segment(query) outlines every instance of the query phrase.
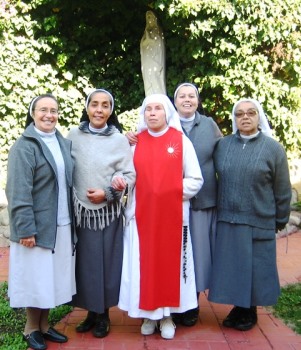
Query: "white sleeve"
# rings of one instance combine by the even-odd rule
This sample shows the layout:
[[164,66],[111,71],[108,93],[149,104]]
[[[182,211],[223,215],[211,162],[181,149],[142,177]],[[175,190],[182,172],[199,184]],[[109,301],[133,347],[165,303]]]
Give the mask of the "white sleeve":
[[183,135],[183,200],[187,200],[191,198],[197,194],[203,185],[204,181],[202,174],[196,154],[193,146],[191,142],[187,136]]

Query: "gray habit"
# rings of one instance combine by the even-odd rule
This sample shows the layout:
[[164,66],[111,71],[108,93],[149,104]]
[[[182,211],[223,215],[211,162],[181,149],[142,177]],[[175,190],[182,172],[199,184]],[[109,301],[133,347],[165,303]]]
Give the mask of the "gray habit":
[[209,291],[209,300],[217,303],[230,304],[247,308],[251,306],[266,306],[276,304],[280,293],[280,288],[276,262],[276,240],[274,230],[262,229],[246,225],[234,224],[223,222],[217,222],[217,233],[212,278]]
[[[73,305],[91,311],[98,313],[104,313],[105,309],[109,308],[118,304],[120,285],[122,264],[123,252],[123,217],[117,218],[102,230],[95,230],[84,227],[77,227],[78,241],[76,255],[76,282],[78,294],[73,297]],[[93,221],[91,218],[91,227],[93,227]]]
[[211,277],[212,271],[213,254],[214,250],[216,235],[216,207],[200,210],[195,211],[191,209],[190,212],[190,230],[193,250],[196,284],[197,292],[201,292],[209,288],[209,282]]

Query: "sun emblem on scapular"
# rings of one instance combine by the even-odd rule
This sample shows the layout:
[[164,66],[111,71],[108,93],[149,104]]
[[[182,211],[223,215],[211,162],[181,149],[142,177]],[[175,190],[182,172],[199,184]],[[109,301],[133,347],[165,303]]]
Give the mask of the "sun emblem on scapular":
[[177,157],[179,153],[179,145],[177,144],[168,144],[166,150],[167,148],[167,152],[169,156],[173,157]]

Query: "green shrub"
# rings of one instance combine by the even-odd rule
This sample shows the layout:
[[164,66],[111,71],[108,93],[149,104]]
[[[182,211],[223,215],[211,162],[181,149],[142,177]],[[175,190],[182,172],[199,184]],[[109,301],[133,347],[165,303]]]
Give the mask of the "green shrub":
[[27,108],[32,98],[40,93],[51,92],[58,97],[60,104],[60,124],[65,128],[78,123],[84,104],[85,96],[92,87],[103,87],[109,89],[115,97],[116,113],[121,114],[122,122],[126,129],[133,129],[132,113],[141,103],[144,97],[139,44],[145,28],[145,11],[151,8],[155,11],[164,32],[166,55],[166,82],[167,92],[171,97],[177,84],[184,81],[194,82],[198,86],[206,114],[212,116],[225,134],[231,133],[231,108],[238,99],[244,97],[253,97],[261,102],[272,126],[275,136],[284,146],[289,153],[289,158],[300,157],[301,147],[301,31],[301,11],[300,0],[242,0],[236,1],[188,0],[184,1],[174,0],[113,0],[99,2],[100,6],[85,0],[1,0],[0,13],[0,163],[5,167],[8,150],[23,130]]

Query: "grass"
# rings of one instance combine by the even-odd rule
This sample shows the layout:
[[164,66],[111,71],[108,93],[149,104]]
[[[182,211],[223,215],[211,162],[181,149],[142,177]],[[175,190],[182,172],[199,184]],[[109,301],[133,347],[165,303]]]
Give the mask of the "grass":
[[[0,284],[0,350],[25,350],[28,348],[26,342],[22,338],[22,334],[26,320],[25,309],[23,308],[12,309],[9,305],[7,294],[7,282],[3,282],[5,283]],[[67,314],[72,311],[72,307],[64,305],[50,310],[49,318],[49,322],[52,327],[63,318]]]
[[281,295],[279,299],[277,304],[273,308],[273,314],[278,318],[282,320],[286,325],[292,329],[297,333],[301,335],[301,284],[292,284],[281,288]]

